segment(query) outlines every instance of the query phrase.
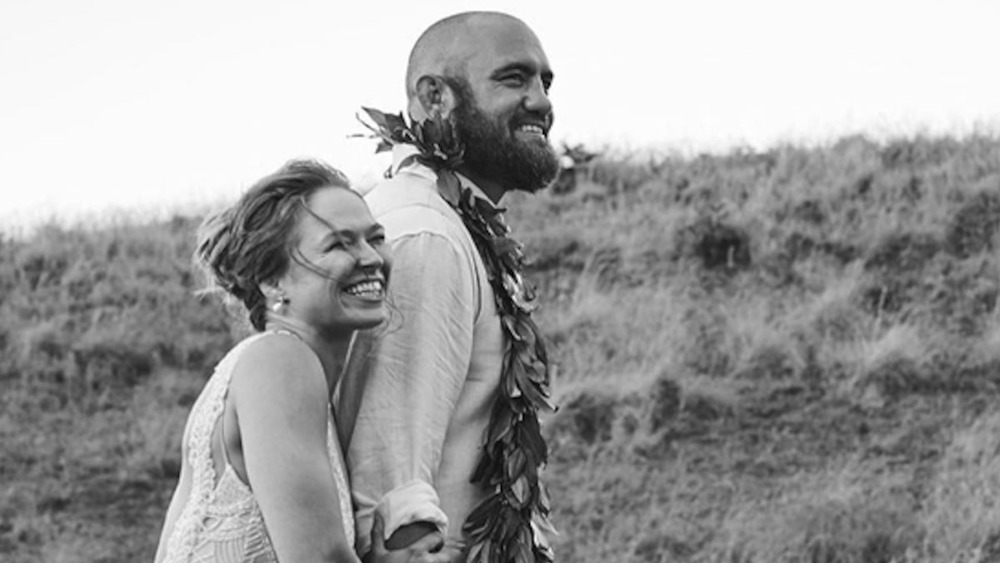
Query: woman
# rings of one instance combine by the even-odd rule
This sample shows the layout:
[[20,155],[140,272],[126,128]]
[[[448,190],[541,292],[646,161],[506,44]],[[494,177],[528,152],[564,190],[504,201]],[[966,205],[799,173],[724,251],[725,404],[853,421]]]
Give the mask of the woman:
[[[207,220],[200,230],[196,258],[218,288],[241,302],[256,333],[236,345],[221,361],[193,407],[184,434],[182,471],[166,517],[156,556],[156,562],[195,561],[357,562],[350,493],[331,409],[331,393],[337,384],[354,331],[379,325],[386,318],[385,289],[390,268],[383,228],[375,222],[363,200],[351,189],[343,173],[315,161],[293,161],[256,183],[234,206]],[[372,559],[379,563],[400,561],[443,562],[459,555],[453,547],[429,554],[440,545],[440,536],[401,551],[387,551],[379,533]]]

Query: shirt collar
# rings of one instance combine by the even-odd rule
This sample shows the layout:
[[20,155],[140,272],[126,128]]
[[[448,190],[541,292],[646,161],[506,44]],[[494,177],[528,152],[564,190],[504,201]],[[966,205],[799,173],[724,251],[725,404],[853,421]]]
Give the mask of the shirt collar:
[[[392,157],[391,174],[394,176],[400,172],[400,167],[408,158],[419,154],[419,150],[412,144],[395,144],[392,148]],[[405,168],[409,172],[431,179],[436,177],[434,171],[422,164],[418,163],[412,163]]]
[[[401,164],[409,157],[419,154],[419,150],[413,144],[395,144],[392,149],[392,156],[393,160],[391,168],[391,172],[393,176],[397,175],[400,171]],[[462,174],[456,172],[456,175],[459,179],[462,187],[470,189],[473,195],[482,199],[495,209],[497,208],[477,184]],[[436,173],[430,168],[418,162],[408,164],[406,171],[436,182],[437,177]]]

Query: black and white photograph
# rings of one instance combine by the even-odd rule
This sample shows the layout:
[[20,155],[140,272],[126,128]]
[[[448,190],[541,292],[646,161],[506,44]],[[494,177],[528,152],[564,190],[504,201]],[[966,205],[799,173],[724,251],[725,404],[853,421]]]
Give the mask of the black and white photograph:
[[573,2],[496,1],[8,0],[0,8],[0,561],[10,563],[1000,563],[1000,3],[988,0],[759,0]]

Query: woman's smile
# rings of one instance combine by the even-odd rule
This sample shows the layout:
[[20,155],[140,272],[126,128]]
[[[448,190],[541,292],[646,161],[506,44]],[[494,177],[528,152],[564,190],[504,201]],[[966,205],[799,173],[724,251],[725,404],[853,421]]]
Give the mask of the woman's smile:
[[384,280],[377,278],[371,278],[356,282],[344,287],[343,292],[351,296],[367,302],[380,302],[384,299],[385,293]]

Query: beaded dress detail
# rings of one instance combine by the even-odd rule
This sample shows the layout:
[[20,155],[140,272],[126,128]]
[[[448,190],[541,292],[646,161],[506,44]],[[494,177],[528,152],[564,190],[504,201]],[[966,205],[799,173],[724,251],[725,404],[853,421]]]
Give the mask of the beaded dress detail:
[[[238,344],[221,360],[192,408],[184,433],[189,465],[192,471],[192,483],[190,495],[169,536],[164,563],[268,563],[277,562],[259,507],[250,488],[241,481],[227,459],[222,474],[218,480],[211,456],[211,436],[222,414],[233,369],[241,353],[252,342],[267,335],[282,334],[294,337],[290,332],[266,332],[251,336]],[[340,511],[347,540],[353,546],[355,539],[353,512],[343,459],[331,412],[328,416],[327,446],[339,498]]]

